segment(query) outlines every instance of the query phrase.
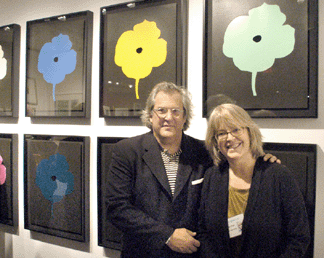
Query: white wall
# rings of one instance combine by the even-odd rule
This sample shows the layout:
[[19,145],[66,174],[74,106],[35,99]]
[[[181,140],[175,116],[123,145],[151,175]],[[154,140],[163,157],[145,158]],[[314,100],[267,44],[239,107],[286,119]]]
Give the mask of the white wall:
[[[118,257],[118,251],[108,250],[98,246],[97,237],[97,178],[96,173],[97,169],[96,158],[97,154],[96,137],[101,136],[133,136],[147,131],[146,127],[131,125],[108,125],[103,118],[99,118],[99,25],[100,7],[123,2],[119,0],[97,0],[93,1],[79,0],[34,0],[30,1],[22,0],[1,0],[0,7],[0,26],[16,23],[21,26],[21,53],[20,78],[20,106],[18,122],[0,118],[1,133],[17,133],[19,137],[19,165],[18,169],[19,183],[19,226],[17,234],[12,234],[0,232],[0,257],[39,258],[77,257],[82,258],[107,257]],[[43,123],[32,123],[31,119],[25,116],[25,86],[26,22],[32,20],[90,9],[94,14],[93,55],[92,94],[92,113],[90,125],[80,125],[77,120],[71,123],[62,125],[58,123],[52,125],[48,120]],[[91,233],[89,245],[49,236],[31,237],[30,231],[24,229],[23,206],[23,134],[54,134],[91,136],[90,177],[90,227]],[[315,234],[315,257],[322,258],[324,253],[324,189],[321,185],[324,181],[324,175],[323,171],[324,165],[324,105],[323,101],[324,93],[324,74],[323,51],[321,47],[324,42],[324,1],[319,1],[319,106],[319,119],[257,119],[256,121],[260,126],[266,142],[310,143],[318,145],[317,173],[316,215]],[[188,89],[192,92],[196,115],[188,134],[203,140],[205,134],[206,122],[201,116],[202,112],[202,60],[204,0],[188,0],[190,5],[189,18],[188,80]]]

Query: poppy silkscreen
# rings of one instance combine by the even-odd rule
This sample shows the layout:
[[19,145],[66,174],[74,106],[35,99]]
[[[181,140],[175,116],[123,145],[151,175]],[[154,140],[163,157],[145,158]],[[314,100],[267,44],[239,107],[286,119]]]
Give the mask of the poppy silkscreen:
[[26,147],[25,157],[26,161],[25,168],[25,200],[26,204],[25,213],[25,224],[27,229],[58,236],[81,241],[85,241],[87,237],[86,215],[88,212],[86,209],[87,202],[86,191],[88,167],[85,162],[85,156],[86,140],[82,137],[48,136],[43,136],[25,135],[25,149]]
[[91,59],[88,55],[89,47],[87,44],[91,38],[88,30],[92,27],[88,24],[92,17],[92,12],[84,12],[45,19],[32,21],[27,22],[27,39],[26,90],[26,115],[31,117],[36,116],[42,116],[46,117],[57,116],[74,116],[83,117],[88,115],[86,107],[90,103],[87,103],[89,92],[89,61],[91,64]]
[[13,47],[12,49],[13,31],[11,30],[6,30],[2,27],[0,30],[0,47],[1,45],[0,52],[0,91],[1,89],[0,98],[0,112],[7,112],[12,110],[11,103],[11,69],[10,69],[12,62],[12,55]]
[[316,33],[317,29],[315,20],[316,6],[308,1],[284,1],[272,0],[266,2],[257,0],[238,2],[208,0],[206,11],[207,17],[205,58],[204,116],[216,105],[225,102],[235,103],[243,107],[254,117],[293,117],[316,116],[317,85],[314,79],[316,75],[316,69],[310,69],[316,62]]
[[20,26],[16,24],[11,24],[11,25],[0,27],[0,116],[7,116],[18,117],[19,88],[19,81],[20,39]]
[[12,155],[11,151],[12,139],[7,137],[0,138],[0,154],[2,158],[2,163],[0,166],[5,166],[6,170],[5,172],[6,176],[4,181],[0,184],[0,223],[9,225],[13,225],[13,204],[12,171],[12,162],[11,155]]
[[144,3],[140,3],[133,8],[128,8],[124,6],[102,8],[101,21],[101,75],[100,112],[101,116],[139,116],[142,110],[145,106],[145,102],[151,89],[158,83],[164,81],[169,81],[178,84],[183,84],[181,66],[182,54],[182,40],[181,35],[183,31],[179,14],[181,10],[185,15],[179,0],[173,1],[168,0]]

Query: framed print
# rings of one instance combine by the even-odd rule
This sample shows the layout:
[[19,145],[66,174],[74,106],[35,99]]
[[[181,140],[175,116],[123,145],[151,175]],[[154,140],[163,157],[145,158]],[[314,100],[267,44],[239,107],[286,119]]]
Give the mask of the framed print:
[[27,22],[27,39],[26,62],[26,116],[33,117],[81,117],[90,118],[91,94],[92,37],[93,23],[93,13],[89,11],[81,12],[46,18]]
[[276,156],[281,160],[283,164],[287,166],[293,174],[301,190],[304,197],[305,202],[308,215],[311,235],[311,242],[306,253],[305,257],[309,258],[313,258],[314,242],[314,234],[315,212],[316,183],[316,166],[317,146],[314,144],[300,144],[278,143],[264,143],[264,149],[266,153],[270,153]]
[[90,141],[89,137],[65,136],[37,135],[25,135],[24,138],[24,166],[25,222],[25,228],[30,230],[83,242],[87,242],[89,238],[89,155]]
[[317,72],[318,54],[318,0],[302,1],[290,1],[271,0],[266,2],[258,0],[240,1],[206,0],[204,68],[203,99],[203,116],[207,117],[215,105],[226,102],[235,103],[247,110],[252,117],[259,118],[317,118],[318,92]]
[[128,3],[103,7],[101,9],[100,42],[100,117],[139,117],[145,105],[149,93],[154,86],[162,81],[166,81],[185,86],[186,82],[187,15],[187,1],[181,0],[159,0],[155,1],[135,1]]
[[18,117],[19,101],[19,76],[20,54],[20,26],[16,24],[9,25],[0,27],[0,88],[1,92],[0,97],[0,116],[7,117]]
[[105,203],[106,187],[107,183],[106,183],[109,179],[107,175],[111,160],[112,150],[113,145],[124,138],[112,137],[98,137],[98,156],[97,160],[98,168],[98,244],[101,246],[117,250],[121,250],[122,232],[119,230],[108,221],[106,214],[106,207]]
[[17,178],[18,158],[18,135],[14,134],[0,134],[0,223],[11,226],[17,226],[18,222],[18,182]]

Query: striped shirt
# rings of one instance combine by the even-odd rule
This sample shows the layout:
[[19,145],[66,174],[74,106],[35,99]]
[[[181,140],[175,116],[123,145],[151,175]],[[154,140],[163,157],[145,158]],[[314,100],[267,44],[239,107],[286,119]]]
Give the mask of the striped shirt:
[[165,150],[161,151],[161,154],[162,158],[165,168],[168,179],[172,194],[173,195],[174,193],[176,181],[178,168],[179,162],[179,158],[182,151],[181,152],[181,148],[179,151],[171,155],[172,154],[169,154],[167,150]]

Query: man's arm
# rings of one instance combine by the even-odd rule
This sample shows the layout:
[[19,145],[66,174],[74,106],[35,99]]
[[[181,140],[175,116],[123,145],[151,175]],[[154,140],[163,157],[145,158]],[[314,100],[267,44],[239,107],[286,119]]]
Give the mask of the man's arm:
[[123,232],[127,234],[135,234],[139,236],[153,248],[157,249],[162,248],[167,240],[172,234],[174,230],[173,228],[154,219],[135,205],[134,204],[134,187],[136,174],[134,170],[136,165],[135,158],[133,158],[133,151],[124,144],[121,148],[119,144],[116,144],[113,149],[111,164],[108,173],[106,202],[107,212],[107,217],[112,223],[115,226]]
[[175,229],[175,230],[169,239],[167,243],[168,247],[174,251],[182,253],[192,253],[197,251],[199,246],[200,246],[200,242],[194,238],[196,235],[196,233],[184,228],[178,228],[180,229]]

